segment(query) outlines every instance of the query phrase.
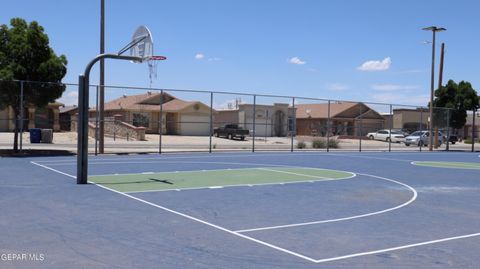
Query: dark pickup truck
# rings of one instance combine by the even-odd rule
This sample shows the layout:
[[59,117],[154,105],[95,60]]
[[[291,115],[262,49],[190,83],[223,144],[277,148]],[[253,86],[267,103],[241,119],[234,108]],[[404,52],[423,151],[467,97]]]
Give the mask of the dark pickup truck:
[[249,135],[249,130],[244,129],[240,127],[236,124],[226,124],[222,126],[214,129],[214,135],[217,137],[225,137],[229,139],[233,139],[237,137],[244,141],[245,137]]
[[458,138],[457,135],[452,135],[452,133],[449,137],[448,141],[452,144],[456,144],[454,143],[458,142]]

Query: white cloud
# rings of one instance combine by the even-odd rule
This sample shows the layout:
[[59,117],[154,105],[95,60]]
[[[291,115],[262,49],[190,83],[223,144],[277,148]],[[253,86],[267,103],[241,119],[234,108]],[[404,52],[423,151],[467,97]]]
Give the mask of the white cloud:
[[205,55],[201,53],[197,53],[195,56],[196,61],[197,60],[201,60],[205,58]]
[[389,69],[392,62],[390,57],[387,57],[381,61],[375,60],[368,61],[364,63],[359,67],[357,69],[361,71],[384,71]]
[[209,58],[208,61],[220,61],[223,59],[216,57],[212,57],[214,58]]
[[414,90],[419,88],[419,86],[409,85],[388,84],[373,84],[371,86],[373,90],[382,91],[395,91],[406,90],[404,91]]
[[350,87],[348,85],[337,83],[333,83],[331,84],[327,84],[326,88],[331,91],[344,91],[349,89]]
[[293,64],[299,65],[303,65],[307,62],[301,60],[299,57],[293,57],[289,59],[288,58],[288,63]]
[[62,96],[62,97],[58,99],[58,102],[62,103],[68,106],[73,105],[78,105],[78,92],[76,91],[73,91],[69,92],[65,92]]

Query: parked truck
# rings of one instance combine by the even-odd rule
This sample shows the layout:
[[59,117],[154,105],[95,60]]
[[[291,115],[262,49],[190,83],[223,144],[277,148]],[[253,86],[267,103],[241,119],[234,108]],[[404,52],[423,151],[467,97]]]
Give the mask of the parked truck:
[[217,137],[225,137],[229,139],[239,138],[244,141],[245,137],[249,135],[249,130],[244,129],[236,124],[226,124],[214,129],[214,135]]

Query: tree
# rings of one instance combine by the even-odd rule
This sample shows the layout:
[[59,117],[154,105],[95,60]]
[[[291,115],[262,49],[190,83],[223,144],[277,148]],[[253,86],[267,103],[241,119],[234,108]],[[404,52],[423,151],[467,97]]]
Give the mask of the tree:
[[[449,126],[458,129],[462,128],[465,125],[467,116],[467,110],[471,110],[476,111],[479,107],[479,97],[469,82],[463,81],[457,84],[453,80],[449,80],[446,85],[441,87],[435,91],[434,107],[439,108],[450,108],[449,122]],[[436,122],[441,122],[440,118],[446,119],[446,110],[437,113]]]
[[[35,20],[28,24],[24,19],[18,18],[14,18],[10,20],[11,29],[6,25],[0,25],[0,109],[9,106],[13,108],[15,118],[14,141],[14,151],[18,150],[19,115],[22,107],[26,105],[37,107],[44,107],[59,98],[65,90],[65,86],[61,84],[61,80],[65,76],[66,72],[67,58],[63,55],[57,56],[49,45],[49,39],[43,28]],[[20,83],[13,80],[37,81],[39,82],[24,83],[24,91],[23,106],[20,103]]]

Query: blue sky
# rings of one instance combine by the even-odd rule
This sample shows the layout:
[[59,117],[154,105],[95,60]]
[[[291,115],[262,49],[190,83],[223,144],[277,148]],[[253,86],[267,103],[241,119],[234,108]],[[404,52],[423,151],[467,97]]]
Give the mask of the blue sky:
[[[348,100],[424,105],[428,103],[430,86],[431,45],[423,42],[431,39],[431,33],[420,29],[432,25],[444,26],[448,30],[437,34],[437,47],[436,72],[438,70],[440,42],[446,42],[444,82],[449,79],[470,81],[474,87],[480,87],[480,54],[478,48],[480,42],[478,12],[480,8],[479,1],[417,1],[379,1],[265,0],[222,0],[116,1],[106,0],[106,52],[116,52],[128,42],[137,26],[144,25],[149,27],[154,37],[156,55],[165,55],[169,59],[158,64],[158,77],[153,83],[152,87],[289,95]],[[79,1],[39,0],[2,0],[0,24],[8,24],[11,17],[22,17],[28,21],[36,20],[44,27],[57,54],[65,54],[68,59],[68,73],[63,81],[76,83],[85,66],[99,51],[99,0]],[[147,64],[139,65],[124,61],[110,60],[106,62],[106,85],[150,86]],[[98,68],[94,68],[90,83],[98,83]]]

